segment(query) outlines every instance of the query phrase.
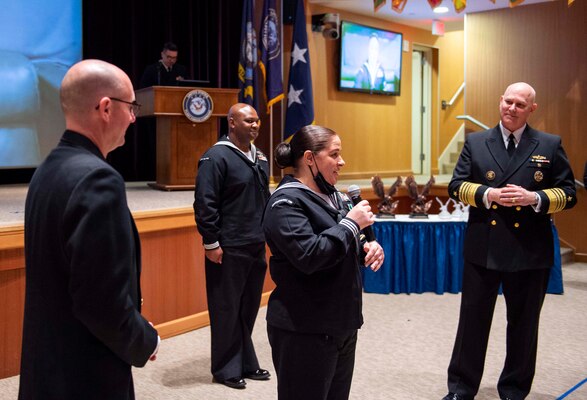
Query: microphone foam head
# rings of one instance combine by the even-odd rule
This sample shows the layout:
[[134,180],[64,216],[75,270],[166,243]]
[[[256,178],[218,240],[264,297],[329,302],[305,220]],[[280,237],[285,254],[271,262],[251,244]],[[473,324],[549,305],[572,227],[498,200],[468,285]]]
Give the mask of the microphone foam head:
[[356,197],[360,195],[361,191],[360,187],[357,185],[350,185],[347,190],[348,194],[352,197]]

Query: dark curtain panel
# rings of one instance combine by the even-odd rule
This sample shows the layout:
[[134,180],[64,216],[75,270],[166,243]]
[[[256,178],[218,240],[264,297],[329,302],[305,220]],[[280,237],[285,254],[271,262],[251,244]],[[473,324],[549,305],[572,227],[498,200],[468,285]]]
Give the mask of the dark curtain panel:
[[[117,0],[83,1],[83,57],[101,59],[117,65],[128,74],[137,89],[144,67],[159,60],[162,45],[169,40],[178,45],[178,63],[187,66],[191,79],[208,81],[210,87],[238,88],[237,76],[242,7],[242,0],[163,0],[155,3],[138,0],[118,1]],[[109,154],[108,160],[123,176],[126,181],[143,181],[155,179],[155,126],[154,117],[140,119],[128,128],[125,145]],[[221,131],[225,131],[227,125],[223,122]]]

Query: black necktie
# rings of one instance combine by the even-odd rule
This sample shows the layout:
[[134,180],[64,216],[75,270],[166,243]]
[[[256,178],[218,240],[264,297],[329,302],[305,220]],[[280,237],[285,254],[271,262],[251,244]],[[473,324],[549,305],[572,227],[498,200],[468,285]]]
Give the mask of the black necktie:
[[516,148],[515,145],[515,136],[512,134],[510,134],[508,138],[507,152],[510,158],[512,157],[514,153]]

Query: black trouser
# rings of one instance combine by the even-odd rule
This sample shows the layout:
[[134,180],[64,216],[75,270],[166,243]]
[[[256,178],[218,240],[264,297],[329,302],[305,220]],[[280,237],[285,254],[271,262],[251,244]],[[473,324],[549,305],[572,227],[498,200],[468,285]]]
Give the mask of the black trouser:
[[459,324],[452,356],[448,370],[448,391],[472,398],[477,394],[482,376],[488,341],[498,289],[501,283],[507,309],[507,331],[506,360],[497,386],[500,396],[515,399],[524,399],[530,391],[535,371],[539,321],[540,313],[546,292],[551,269],[542,269],[513,272],[503,272],[491,270],[465,261]]
[[357,331],[353,330],[342,336],[334,336],[322,334],[308,334],[284,330],[268,325],[268,335],[272,350],[272,357],[278,380],[278,400],[348,400],[354,367]]
[[213,376],[220,381],[236,377],[241,377],[243,373],[256,371],[259,367],[251,336],[259,307],[266,270],[265,249],[265,243],[238,247],[223,247],[223,253],[222,264],[216,264],[205,258],[207,296],[211,333],[211,371]]

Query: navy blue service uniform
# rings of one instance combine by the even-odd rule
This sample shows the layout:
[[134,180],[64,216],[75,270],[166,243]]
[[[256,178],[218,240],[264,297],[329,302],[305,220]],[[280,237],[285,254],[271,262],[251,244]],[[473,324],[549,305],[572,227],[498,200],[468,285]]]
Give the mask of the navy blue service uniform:
[[298,399],[348,399],[353,372],[357,332],[363,323],[362,312],[362,287],[360,271],[360,258],[362,246],[359,240],[359,228],[355,222],[345,217],[350,205],[347,196],[337,193],[330,197],[336,208],[291,176],[286,176],[268,201],[263,219],[263,227],[271,253],[270,266],[271,277],[277,286],[270,296],[267,311],[268,333],[278,380],[278,400]]
[[[465,259],[459,327],[448,372],[449,392],[461,395],[463,399],[471,399],[476,395],[481,379],[495,302],[501,283],[507,307],[507,356],[498,384],[498,390],[502,398],[523,399],[529,393],[535,371],[539,318],[554,257],[551,214],[574,206],[576,202],[574,178],[559,136],[538,131],[527,125],[513,156],[509,158],[503,140],[500,125],[492,129],[468,135],[449,186],[449,194],[453,199],[471,205],[464,246]],[[537,193],[540,198],[540,207],[538,212],[531,206],[505,207],[494,203],[487,209],[483,201],[484,193],[490,188],[500,188],[507,184],[514,184]]]
[[203,239],[204,247],[208,249],[221,246],[224,253],[221,265],[205,258],[207,299],[210,319],[212,350],[211,373],[219,381],[241,376],[245,373],[258,370],[259,366],[251,337],[260,302],[266,269],[264,236],[261,226],[261,220],[265,203],[269,195],[268,186],[268,162],[263,153],[251,145],[253,162],[224,136],[202,156],[198,164],[194,208],[197,227]]

